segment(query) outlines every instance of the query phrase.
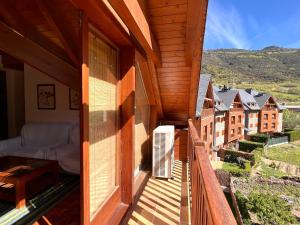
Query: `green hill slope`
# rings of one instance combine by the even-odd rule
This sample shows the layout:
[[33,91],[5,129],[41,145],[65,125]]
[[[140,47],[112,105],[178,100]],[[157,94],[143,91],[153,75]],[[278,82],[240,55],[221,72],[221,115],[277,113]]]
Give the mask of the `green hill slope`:
[[209,73],[213,75],[214,84],[221,85],[225,84],[239,88],[255,88],[261,91],[268,92],[274,95],[279,101],[291,104],[300,104],[300,49],[287,49],[274,46],[270,46],[261,50],[255,51],[251,51],[235,49],[224,49],[205,51],[203,55],[202,69],[202,73]]

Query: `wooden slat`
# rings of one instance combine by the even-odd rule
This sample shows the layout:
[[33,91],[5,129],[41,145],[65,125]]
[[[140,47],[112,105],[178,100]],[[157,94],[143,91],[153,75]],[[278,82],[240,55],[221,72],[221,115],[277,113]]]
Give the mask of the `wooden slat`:
[[177,5],[166,6],[157,8],[153,8],[149,10],[150,14],[150,16],[161,16],[172,15],[186,13],[187,11],[187,4],[175,4]]
[[144,49],[147,54],[155,64],[160,65],[160,54],[158,45],[151,31],[146,17],[138,1],[136,0],[127,1],[123,0],[108,0],[114,9],[118,14],[123,21],[134,35]]
[[23,37],[14,31],[4,23],[0,22],[0,49],[10,55],[30,65],[40,71],[48,75],[66,85],[74,89],[79,90],[80,80],[79,71],[75,68],[61,59],[57,57],[41,47],[37,44]]
[[158,25],[163,24],[164,24],[181,23],[186,22],[187,16],[186,14],[175,14],[177,15],[163,16],[159,16],[151,17],[150,19],[150,23]]
[[187,2],[187,0],[151,0],[149,5],[149,8],[155,8],[166,7],[174,5],[182,4],[186,4]]

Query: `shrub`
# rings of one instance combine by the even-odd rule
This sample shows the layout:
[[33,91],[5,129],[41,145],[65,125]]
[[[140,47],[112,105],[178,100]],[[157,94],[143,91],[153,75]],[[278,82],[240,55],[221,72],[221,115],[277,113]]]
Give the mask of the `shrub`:
[[239,191],[238,190],[235,194],[235,196],[237,200],[238,207],[243,220],[243,223],[246,225],[250,225],[252,224],[251,219],[249,213],[247,209],[247,205],[246,205],[248,201],[248,199]]
[[291,142],[295,141],[300,140],[300,129],[296,129],[294,130],[293,130],[285,132],[285,134],[289,135],[288,136],[289,142]]
[[253,164],[255,165],[253,165],[255,168],[260,164],[262,155],[263,149],[259,148],[257,148],[251,152],[254,154],[254,162]]
[[258,148],[264,148],[264,143],[249,141],[240,141],[239,144],[239,149],[240,151],[251,152],[255,149]]
[[250,137],[250,141],[254,142],[267,143],[269,139],[269,135],[265,134],[255,134],[248,136]]
[[244,161],[244,168],[243,170],[242,162],[239,166],[237,163],[232,163],[224,162],[222,169],[228,172],[232,175],[238,177],[245,176],[249,176],[251,171],[251,166],[249,161],[245,160]]
[[292,213],[292,208],[288,203],[278,196],[276,195],[272,195],[271,193],[267,193],[251,192],[249,196],[248,200],[246,203],[246,208],[250,211],[256,214],[257,217],[261,224],[269,224],[284,225],[290,223],[296,223],[295,218]]

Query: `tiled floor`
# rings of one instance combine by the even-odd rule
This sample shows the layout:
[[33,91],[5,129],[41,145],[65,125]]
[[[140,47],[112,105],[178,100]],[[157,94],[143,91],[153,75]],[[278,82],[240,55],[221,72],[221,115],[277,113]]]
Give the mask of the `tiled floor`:
[[[189,215],[180,215],[182,214],[186,214],[186,210],[181,209],[189,207],[185,204],[181,204],[187,199],[187,195],[182,194],[182,186],[186,186],[186,163],[179,161],[175,161],[175,165],[173,173],[173,179],[167,180],[161,179],[150,178],[137,203],[134,207],[133,211],[129,219],[126,223],[127,224],[133,225],[140,224],[148,225],[152,224],[159,225],[169,224],[167,225],[184,224],[188,224],[187,219]],[[188,190],[185,187],[184,190]],[[183,222],[183,219],[187,221]]]

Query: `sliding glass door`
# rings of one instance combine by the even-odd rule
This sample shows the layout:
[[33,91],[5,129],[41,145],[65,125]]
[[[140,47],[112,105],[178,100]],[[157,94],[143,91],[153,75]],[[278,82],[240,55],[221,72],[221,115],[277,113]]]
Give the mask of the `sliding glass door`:
[[150,106],[142,78],[142,76],[138,62],[136,65],[136,75],[135,98],[135,168],[134,175],[136,176],[139,172],[145,166],[149,160],[150,156],[149,145],[149,126],[150,110]]

